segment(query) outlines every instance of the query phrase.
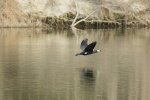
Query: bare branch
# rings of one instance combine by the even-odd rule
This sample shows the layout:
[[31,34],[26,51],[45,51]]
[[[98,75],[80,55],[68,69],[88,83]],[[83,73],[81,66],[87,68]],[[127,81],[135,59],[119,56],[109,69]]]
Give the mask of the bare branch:
[[74,26],[74,24],[76,21],[79,15],[79,9],[76,1],[74,0],[76,8],[76,12],[77,10],[76,14],[77,13],[75,18],[72,23],[71,26]]
[[84,21],[88,18],[94,13],[97,11],[94,11],[91,13],[85,18],[78,21],[72,25],[73,27],[80,23],[80,22]]

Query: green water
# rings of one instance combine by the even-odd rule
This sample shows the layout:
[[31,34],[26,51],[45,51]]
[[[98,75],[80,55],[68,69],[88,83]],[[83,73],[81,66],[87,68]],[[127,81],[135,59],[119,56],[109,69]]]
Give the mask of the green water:
[[[31,28],[23,29],[11,29],[0,29],[0,100],[150,100],[150,33],[150,29],[127,29],[123,30],[119,29],[115,30],[79,30],[73,31],[69,30],[61,31],[43,31],[40,29],[29,29]],[[96,49],[101,49],[102,52],[88,56],[75,56],[76,53],[80,52],[80,43],[84,38],[88,38],[90,42],[97,41]],[[90,78],[84,75],[83,70],[85,69],[90,69],[94,77]]]

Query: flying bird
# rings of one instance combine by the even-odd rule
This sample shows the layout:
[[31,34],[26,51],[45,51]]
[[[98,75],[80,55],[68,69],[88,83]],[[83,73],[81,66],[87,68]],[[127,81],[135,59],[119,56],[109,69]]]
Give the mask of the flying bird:
[[83,40],[82,41],[80,46],[80,50],[81,48],[82,52],[76,54],[76,56],[81,55],[85,55],[83,56],[88,55],[100,52],[100,50],[93,50],[95,47],[97,42],[96,41],[89,44],[88,43],[88,39],[86,38]]

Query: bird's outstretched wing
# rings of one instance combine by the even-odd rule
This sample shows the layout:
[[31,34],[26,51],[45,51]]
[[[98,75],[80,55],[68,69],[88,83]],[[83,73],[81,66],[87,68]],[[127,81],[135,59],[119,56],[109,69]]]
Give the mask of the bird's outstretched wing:
[[97,41],[93,42],[87,46],[84,50],[84,52],[93,52],[93,50],[96,45],[96,42]]
[[83,40],[82,41],[80,47],[80,49],[84,51],[85,49],[88,45],[87,41],[89,40],[86,38]]

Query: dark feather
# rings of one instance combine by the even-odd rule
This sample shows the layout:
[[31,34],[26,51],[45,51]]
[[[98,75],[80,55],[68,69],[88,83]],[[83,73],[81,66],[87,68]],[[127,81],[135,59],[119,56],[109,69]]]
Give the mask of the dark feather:
[[81,42],[80,49],[84,51],[85,49],[88,45],[87,41],[89,40],[86,38]]
[[93,50],[96,45],[96,42],[97,41],[93,42],[87,46],[84,50],[84,52],[93,52]]

